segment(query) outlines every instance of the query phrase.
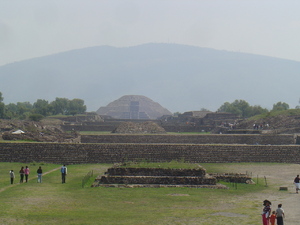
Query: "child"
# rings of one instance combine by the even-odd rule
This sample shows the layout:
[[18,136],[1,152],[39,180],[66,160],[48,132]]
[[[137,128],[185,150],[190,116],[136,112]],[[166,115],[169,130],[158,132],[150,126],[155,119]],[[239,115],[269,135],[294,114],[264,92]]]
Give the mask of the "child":
[[272,215],[270,217],[270,221],[271,225],[275,225],[276,216],[276,212],[274,211],[272,211]]
[[12,185],[14,181],[15,176],[14,173],[14,171],[12,170],[10,170],[9,175],[10,173],[10,179]]

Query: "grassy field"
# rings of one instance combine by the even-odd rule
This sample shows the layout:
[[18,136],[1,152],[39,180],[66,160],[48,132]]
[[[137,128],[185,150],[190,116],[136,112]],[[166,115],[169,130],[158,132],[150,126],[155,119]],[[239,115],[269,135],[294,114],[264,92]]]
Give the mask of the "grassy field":
[[[82,189],[82,179],[89,171],[94,170],[94,176],[103,174],[110,165],[98,164],[72,165],[68,166],[67,184],[61,184],[60,170],[51,171],[62,165],[48,164],[27,164],[31,170],[29,183],[18,184],[19,178],[18,172],[21,166],[26,166],[26,164],[16,163],[0,163],[0,196],[1,200],[0,211],[0,224],[106,224],[135,224],[139,225],[148,224],[158,225],[175,224],[201,224],[205,225],[236,224],[260,224],[259,215],[262,203],[255,198],[247,197],[270,189],[265,187],[262,180],[259,185],[239,184],[237,189],[232,188],[224,190],[186,188],[108,188],[102,187],[92,188],[87,185]],[[226,164],[201,164],[211,172],[218,172],[226,168]],[[38,166],[42,166],[44,172],[53,171],[43,176],[43,183],[36,183],[36,171]],[[15,185],[10,185],[9,169],[13,169],[16,173]]]

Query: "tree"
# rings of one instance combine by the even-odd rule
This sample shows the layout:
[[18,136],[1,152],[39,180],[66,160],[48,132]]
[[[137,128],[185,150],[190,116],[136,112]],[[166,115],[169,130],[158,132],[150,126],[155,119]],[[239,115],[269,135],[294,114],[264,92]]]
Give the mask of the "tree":
[[69,100],[66,98],[56,98],[55,101],[54,101],[50,103],[53,108],[53,114],[55,115],[59,114],[66,115],[68,108],[68,104]]
[[235,114],[242,117],[249,117],[263,113],[268,112],[268,110],[260,106],[254,105],[256,106],[250,106],[249,103],[244,100],[236,100],[232,103],[226,102],[216,111],[221,112],[226,112],[230,113]]
[[289,109],[289,105],[287,103],[283,102],[276,102],[278,103],[274,104],[273,105],[272,111],[280,111],[287,110]]
[[31,111],[33,107],[31,103],[29,102],[17,102],[17,114],[20,116],[27,112],[30,112]]
[[84,104],[84,100],[80,99],[74,99],[70,101],[69,100],[68,109],[68,114],[70,114],[74,116],[76,114],[81,114],[85,112],[86,110],[86,106]]
[[3,99],[2,92],[0,92],[0,104],[2,102],[4,98]]
[[49,105],[48,101],[40,99],[38,99],[33,105],[33,110],[35,114],[40,114],[44,116],[51,115],[52,108],[51,105]]
[[8,105],[5,105],[5,118],[12,119],[12,118],[16,118],[17,116],[17,105],[13,103],[9,103]]
[[267,113],[269,110],[265,108],[262,108],[262,107],[258,105],[253,105],[255,106],[251,106],[251,113],[250,111],[249,116],[253,116],[265,113]]
[[221,112],[226,112],[231,113],[244,117],[248,116],[249,107],[250,107],[249,103],[244,100],[236,100],[232,103],[226,102],[216,111]]
[[1,119],[5,118],[5,104],[1,102],[0,103],[0,117]]

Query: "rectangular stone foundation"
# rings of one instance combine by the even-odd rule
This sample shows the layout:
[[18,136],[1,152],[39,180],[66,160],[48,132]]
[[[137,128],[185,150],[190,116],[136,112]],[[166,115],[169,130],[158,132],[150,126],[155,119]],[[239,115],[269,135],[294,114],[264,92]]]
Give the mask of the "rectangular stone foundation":
[[212,177],[191,177],[185,176],[187,177],[169,176],[114,176],[108,175],[110,176],[102,176],[100,180],[101,185],[102,184],[154,184],[175,185],[216,185],[216,179]]

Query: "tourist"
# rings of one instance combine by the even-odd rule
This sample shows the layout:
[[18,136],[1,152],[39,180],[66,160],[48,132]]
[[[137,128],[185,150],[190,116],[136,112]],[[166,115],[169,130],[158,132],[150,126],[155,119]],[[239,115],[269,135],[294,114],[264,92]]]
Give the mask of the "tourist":
[[13,184],[15,176],[15,175],[13,170],[10,170],[9,175],[10,173],[10,178],[11,184]]
[[262,214],[262,219],[263,225],[269,225],[269,221],[271,209],[271,202],[268,200],[264,200],[263,203],[264,206]]
[[40,166],[37,171],[37,176],[38,174],[37,181],[38,183],[42,183],[42,170],[41,166]]
[[276,213],[277,212],[273,211],[271,216],[270,217],[270,221],[271,225],[275,225],[276,217]]
[[20,176],[20,183],[23,183],[24,179],[25,171],[24,172],[24,167],[22,166],[19,172]]
[[297,195],[300,188],[300,180],[299,175],[297,175],[294,180],[294,181],[295,186],[296,190]]
[[27,165],[25,169],[24,168],[25,176],[26,184],[28,182],[28,178],[30,171],[30,170]]
[[285,218],[284,211],[282,208],[282,204],[278,204],[278,209],[277,207],[276,211],[277,225],[284,225],[283,220],[284,216]]
[[61,168],[62,182],[63,183],[65,183],[66,182],[67,168],[64,164]]

